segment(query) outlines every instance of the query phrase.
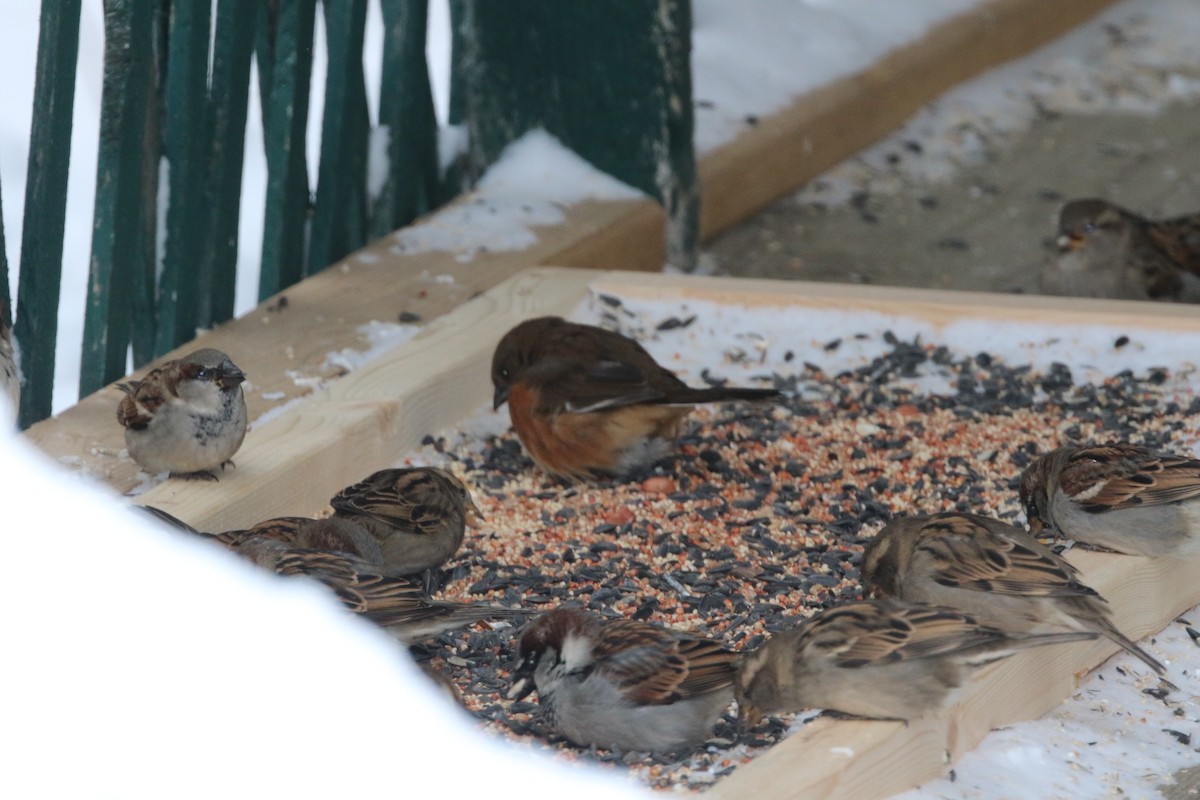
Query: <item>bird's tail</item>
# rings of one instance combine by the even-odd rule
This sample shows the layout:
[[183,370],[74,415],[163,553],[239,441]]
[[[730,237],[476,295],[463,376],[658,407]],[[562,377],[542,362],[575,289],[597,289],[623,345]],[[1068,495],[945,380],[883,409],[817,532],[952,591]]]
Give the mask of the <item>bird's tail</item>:
[[681,392],[677,397],[672,397],[670,402],[684,404],[695,404],[734,401],[762,401],[777,400],[782,398],[782,394],[779,390],[737,387],[689,388],[685,392]]

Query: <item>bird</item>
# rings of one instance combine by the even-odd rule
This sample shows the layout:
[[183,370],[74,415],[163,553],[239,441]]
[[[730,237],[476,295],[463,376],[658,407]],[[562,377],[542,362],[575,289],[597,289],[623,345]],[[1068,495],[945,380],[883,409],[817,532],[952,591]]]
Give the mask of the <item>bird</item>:
[[1069,539],[1123,553],[1157,558],[1170,556],[1193,557],[1200,555],[1200,460],[1127,443],[1111,443],[1091,446],[1065,446],[1043,454],[1028,465],[1020,477],[1019,494],[1030,528],[1036,533],[1046,529]]
[[521,700],[537,689],[540,708],[551,726],[575,744],[627,751],[669,753],[687,750],[705,741],[732,700],[736,654],[714,640],[636,620],[609,620],[578,608],[562,607],[543,613],[524,628],[519,641],[520,662],[507,695],[510,700]]
[[724,387],[692,388],[656,361],[638,342],[613,331],[549,316],[526,320],[505,333],[494,351],[491,370],[494,409],[508,402],[512,424],[530,456],[546,473],[569,481],[609,475],[622,477],[664,456],[681,431],[683,419],[696,404],[734,400],[764,401],[781,396],[775,389]]
[[353,521],[368,531],[377,540],[381,553],[380,570],[386,575],[410,575],[437,568],[453,557],[461,545],[470,517],[482,520],[482,515],[462,481],[444,469],[432,467],[383,469],[343,489],[330,500],[335,518]]
[[15,425],[17,420],[20,401],[21,378],[11,337],[11,328],[8,322],[7,306],[0,300],[0,392],[7,398],[9,407],[5,413],[10,425]]
[[1190,302],[1200,302],[1200,213],[1159,221],[1151,221],[1104,199],[1087,198],[1069,201],[1061,210],[1057,238],[1058,256],[1047,263],[1042,276],[1042,290],[1051,294]]
[[373,536],[355,522],[336,518],[310,519],[299,517],[281,517],[263,521],[247,529],[210,533],[202,532],[165,511],[151,506],[139,506],[172,527],[203,537],[268,571],[283,576],[302,576],[318,581],[330,589],[351,612],[378,625],[406,644],[424,640],[482,621],[520,618],[528,615],[527,611],[482,604],[468,604],[430,599],[421,583],[409,578],[381,574],[379,546]]
[[863,590],[878,598],[893,598],[908,602],[954,607],[972,615],[981,623],[1013,633],[1036,633],[1067,630],[1092,631],[1108,638],[1161,674],[1167,669],[1118,630],[1111,621],[1107,601],[1082,581],[1075,567],[1022,529],[1001,520],[974,514],[949,512],[926,516],[903,517],[892,520],[865,547],[862,562]]
[[218,480],[215,470],[229,464],[243,441],[247,426],[247,412],[242,386],[245,376],[226,354],[216,349],[204,348],[153,369],[141,380],[117,385],[125,393],[117,409],[118,422],[125,428],[125,442],[129,454],[142,469],[151,474],[166,472],[172,477]]
[[1028,648],[1097,638],[1096,632],[1080,631],[1039,634],[1013,634],[979,623],[974,616],[955,609],[886,599],[851,602],[819,612],[796,627],[773,636],[760,647],[742,657],[734,688],[743,722],[754,724],[765,713],[794,712],[808,707],[864,718],[908,720],[943,709],[975,669]]

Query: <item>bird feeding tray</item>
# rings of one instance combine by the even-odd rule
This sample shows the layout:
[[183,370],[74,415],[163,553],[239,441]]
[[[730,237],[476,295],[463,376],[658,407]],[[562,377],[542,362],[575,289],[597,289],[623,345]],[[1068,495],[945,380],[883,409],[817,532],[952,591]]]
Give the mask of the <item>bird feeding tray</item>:
[[[1197,395],[1189,360],[1200,351],[1200,319],[1190,307],[784,282],[544,269],[527,270],[429,324],[424,331],[252,430],[238,459],[238,480],[203,486],[163,483],[138,498],[193,521],[232,516],[241,524],[281,513],[312,514],[336,490],[373,470],[405,461],[446,459],[471,482],[489,524],[465,546],[446,593],[542,609],[568,599],[718,636],[741,648],[814,609],[855,595],[855,554],[889,514],[942,511],[962,501],[978,512],[1011,516],[1016,510],[1015,478],[1024,460],[1067,439],[1138,434],[1176,451],[1194,447],[1182,420]],[[547,313],[605,325],[639,337],[658,360],[693,384],[779,385],[797,398],[785,404],[701,408],[674,458],[636,481],[566,486],[532,471],[501,413],[490,411],[489,365],[494,345],[513,324]],[[656,785],[683,783],[723,796],[868,798],[886,796],[940,775],[995,726],[1042,715],[1072,693],[1079,678],[1114,652],[1115,644],[1099,641],[1026,652],[984,670],[947,713],[909,723],[816,719],[773,746],[747,749],[736,732],[721,737],[738,742],[684,761],[635,763],[634,771]],[[1200,563],[1072,551],[1084,580],[1110,601],[1116,626],[1136,640],[1200,603]],[[513,715],[496,700],[503,691],[502,667],[478,677],[510,630],[469,633],[455,644],[429,647],[434,662],[449,665],[472,706],[501,730]],[[260,459],[290,466],[263,470]]]

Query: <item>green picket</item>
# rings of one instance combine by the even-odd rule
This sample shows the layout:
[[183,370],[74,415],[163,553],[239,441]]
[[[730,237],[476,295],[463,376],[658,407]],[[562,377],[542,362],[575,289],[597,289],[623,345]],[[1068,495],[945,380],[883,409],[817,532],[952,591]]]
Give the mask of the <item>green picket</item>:
[[698,196],[691,153],[690,8],[689,0],[592,0],[586,3],[565,3],[542,0],[507,0],[503,3],[453,0],[450,7],[458,12],[453,106],[469,126],[469,175],[474,180],[513,140],[532,128],[543,127],[600,169],[662,200],[670,215],[672,254],[686,268],[694,257]]
[[275,20],[270,84],[264,124],[268,176],[259,296],[263,299],[300,280],[303,275],[306,227],[310,203],[305,159],[306,123],[308,113],[316,0],[279,0],[277,16]]
[[384,49],[378,125],[386,131],[387,143],[388,172],[382,188],[372,207],[370,235],[376,238],[384,236],[431,209],[440,200],[437,140],[437,124],[425,52],[428,15],[428,0],[382,0]]
[[210,234],[212,241],[204,254],[209,261],[203,271],[211,276],[210,314],[207,324],[224,322],[233,316],[236,283],[241,187],[244,159],[251,63],[254,50],[257,12],[261,3],[256,0],[219,0],[217,8],[210,94],[212,119],[207,202],[213,216]]
[[135,297],[142,296],[138,309],[151,309],[157,191],[157,158],[146,158],[159,150],[157,99],[158,66],[155,56],[156,24],[160,19],[156,0],[105,0],[105,60],[95,206],[80,376],[80,396],[87,395],[125,374],[134,317]]
[[209,243],[207,232],[211,218],[205,194],[209,123],[207,89],[210,13],[209,3],[183,1],[172,3],[169,16],[167,69],[164,97],[164,149],[169,170],[165,250],[159,278],[156,350],[159,355],[194,337],[197,328],[208,321],[211,276],[203,274],[205,248]]
[[81,0],[60,0],[42,3],[27,178],[17,311],[13,333],[20,345],[24,375],[19,423],[23,428],[49,415],[51,410],[66,204]]
[[12,317],[11,292],[9,278],[9,271],[4,230],[2,201],[0,203],[0,330],[8,330],[12,324]]
[[317,272],[366,242],[366,195],[370,125],[362,63],[367,0],[343,0],[324,4],[328,60],[319,167],[306,274]]

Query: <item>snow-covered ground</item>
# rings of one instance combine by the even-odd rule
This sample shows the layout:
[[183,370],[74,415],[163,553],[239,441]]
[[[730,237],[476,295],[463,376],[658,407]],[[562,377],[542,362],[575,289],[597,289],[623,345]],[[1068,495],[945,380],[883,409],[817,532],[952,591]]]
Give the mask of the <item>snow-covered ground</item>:
[[436,692],[393,639],[349,615],[332,595],[306,582],[274,578],[211,546],[162,529],[144,515],[119,507],[115,497],[56,467],[7,430],[0,430],[0,491],[10,535],[4,557],[14,568],[0,585],[4,640],[0,671],[0,796],[7,798],[307,798],[395,796],[614,798],[644,796],[624,780],[583,766],[568,767],[483,735],[472,721]]

